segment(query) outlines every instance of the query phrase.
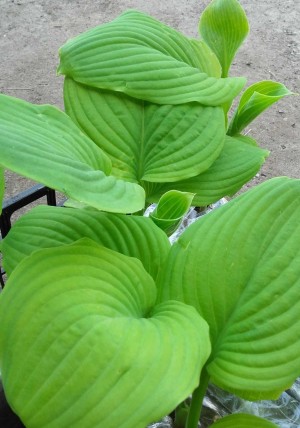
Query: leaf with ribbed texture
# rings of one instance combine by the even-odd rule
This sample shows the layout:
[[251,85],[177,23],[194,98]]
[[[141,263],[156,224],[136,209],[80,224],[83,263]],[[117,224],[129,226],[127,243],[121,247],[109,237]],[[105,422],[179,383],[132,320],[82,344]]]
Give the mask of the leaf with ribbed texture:
[[2,212],[2,204],[4,196],[5,187],[4,174],[4,170],[0,165],[0,215]]
[[123,92],[131,96],[159,104],[180,104],[195,101],[204,105],[217,106],[231,101],[241,90],[245,83],[245,78],[228,78],[222,79],[209,76],[199,68],[203,61],[203,51],[198,61],[198,46],[192,41],[173,29],[142,13],[135,11],[128,11],[111,22],[94,28],[70,40],[60,48],[60,64],[58,68],[58,74],[63,74],[72,78],[77,81],[91,86]]
[[300,374],[300,181],[286,178],[277,178],[260,185],[202,218],[187,229],[173,246],[169,255],[167,264],[160,281],[160,300],[176,299],[194,306],[209,324],[213,350],[207,370],[214,384],[248,399],[273,399],[278,397],[282,391],[289,387]]
[[144,192],[142,188],[134,183],[129,183],[109,175],[111,170],[111,163],[107,155],[79,130],[73,122],[66,114],[51,106],[45,105],[35,105],[21,100],[0,94],[0,165],[11,170],[62,192],[68,196],[101,210],[116,212],[136,212],[144,207]]
[[212,0],[201,15],[199,26],[199,32],[205,42],[207,43],[218,58],[222,67],[222,77],[227,77],[233,59],[238,49],[246,37],[249,31],[249,27],[246,15],[238,0]]
[[216,422],[211,425],[214,428],[278,428],[278,425],[257,416],[248,414],[234,414],[225,417],[216,421]]
[[222,69],[219,61],[217,57],[207,44],[202,40],[191,39],[193,46],[196,51],[197,61],[198,61],[197,68],[204,72],[209,76],[213,77],[220,78],[222,74]]
[[153,222],[169,236],[177,229],[181,222],[183,218],[187,213],[191,205],[193,200],[194,194],[175,191],[176,190],[170,191],[165,193],[160,199],[154,211],[149,215]]
[[198,206],[205,206],[215,202],[225,196],[232,195],[235,193],[257,173],[267,157],[269,152],[260,148],[255,145],[255,141],[244,136],[232,137],[226,136],[224,147],[216,161],[212,164],[210,168],[203,173],[199,175],[186,180],[179,181],[175,183],[163,185],[146,189],[149,201],[156,202],[161,194],[173,188],[183,192],[190,192],[195,194],[193,201],[193,205]]
[[261,81],[250,86],[244,93],[241,98],[238,106],[229,127],[228,132],[229,135],[233,135],[238,134],[259,115],[273,104],[285,96],[293,94],[282,84],[272,81]]
[[210,352],[210,345],[207,324],[193,308],[180,302],[172,301],[155,306],[156,288],[154,281],[138,260],[99,246],[92,241],[84,239],[72,245],[38,251],[22,261],[14,271],[0,296],[0,357],[3,385],[8,402],[27,428],[87,427],[126,428],[141,428],[168,413],[191,393],[199,381],[200,371]]
[[155,279],[170,249],[170,244],[165,234],[148,218],[136,216],[129,216],[118,214],[105,213],[90,209],[78,209],[44,206],[38,206],[20,218],[2,242],[3,264],[7,273],[10,274],[20,261],[38,249],[55,247],[68,244],[84,237],[90,238],[99,244],[118,252],[141,260],[146,271]]
[[108,154],[112,162],[114,175],[132,181],[171,182],[190,177],[198,174],[206,170],[218,156],[224,144],[225,132],[224,114],[221,107],[209,107],[194,103],[178,105],[157,105],[131,98],[124,94],[110,91],[96,89],[77,83],[73,80],[66,78],[64,88],[65,110],[84,132],[102,149]]

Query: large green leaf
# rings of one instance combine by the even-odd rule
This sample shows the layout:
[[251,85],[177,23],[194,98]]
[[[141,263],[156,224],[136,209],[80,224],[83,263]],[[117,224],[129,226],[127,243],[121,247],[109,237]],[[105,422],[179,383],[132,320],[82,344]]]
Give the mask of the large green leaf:
[[111,168],[111,163],[107,155],[79,130],[68,116],[56,108],[46,105],[34,105],[22,100],[0,94],[0,165],[60,191],[68,196],[101,210],[116,212],[133,212],[142,209],[144,205],[144,190],[136,184],[126,182],[109,175]]
[[240,136],[235,137],[226,137],[224,147],[219,156],[209,169],[199,175],[186,180],[179,181],[175,183],[166,183],[162,185],[149,187],[146,191],[149,201],[157,201],[161,194],[173,188],[183,192],[190,192],[195,194],[193,201],[194,206],[205,206],[215,202],[225,196],[232,195],[235,193],[257,173],[267,157],[269,152],[260,148],[250,142],[248,137]]
[[173,106],[169,105],[160,106],[132,98],[116,92],[101,90],[79,84],[71,79],[66,79],[64,89],[65,107],[67,112],[83,131],[102,149],[108,154],[112,162],[114,175],[128,180],[137,182],[141,180],[157,182],[175,181],[196,175],[206,170],[218,156],[223,146],[225,135],[224,115],[221,107],[206,107],[196,103],[192,103]]
[[216,422],[211,425],[214,428],[255,428],[279,428],[276,424],[254,415],[246,414],[234,414],[225,417],[216,421]]
[[165,415],[190,394],[197,384],[201,369],[210,352],[210,347],[207,324],[192,307],[174,301],[167,302],[154,307],[156,296],[156,287],[152,277],[148,275],[138,260],[99,246],[90,240],[83,240],[72,245],[38,251],[22,261],[14,271],[0,297],[0,364],[4,389],[9,405],[19,416],[27,428],[87,427],[126,428],[141,428]]
[[209,324],[213,349],[207,369],[213,383],[227,390],[249,399],[274,399],[300,375],[300,181],[286,178],[279,178],[268,181],[202,218],[187,229],[172,248],[160,282],[160,300],[176,299],[194,306]]
[[138,258],[142,262],[145,269],[155,279],[170,248],[170,244],[165,234],[148,218],[136,216],[128,216],[119,214],[103,213],[95,210],[64,208],[60,207],[38,206],[20,218],[2,242],[3,263],[6,271],[9,275],[22,259],[39,249],[55,247],[71,243],[83,237],[88,237],[99,244],[128,256]]
[[238,0],[212,0],[202,14],[200,18],[199,29],[200,34],[206,43],[207,43],[218,58],[222,67],[222,77],[227,77],[233,59],[238,49],[246,37],[249,31],[249,27],[246,15]]
[[231,101],[240,91],[245,83],[245,78],[229,78],[223,79],[211,77],[201,70],[205,53],[203,48],[198,61],[200,45],[149,16],[136,11],[128,11],[110,23],[102,25],[88,31],[69,41],[60,48],[60,64],[58,68],[58,73],[71,77],[77,81],[91,86],[123,92],[131,96],[160,104],[178,104],[195,101],[205,105],[220,105]]
[[2,203],[4,196],[5,187],[4,174],[4,170],[0,165],[0,215],[2,212]]
[[292,94],[283,84],[272,81],[261,81],[250,86],[244,93],[241,98],[238,106],[229,127],[228,132],[229,135],[233,135],[238,134],[261,113],[273,104],[285,96]]

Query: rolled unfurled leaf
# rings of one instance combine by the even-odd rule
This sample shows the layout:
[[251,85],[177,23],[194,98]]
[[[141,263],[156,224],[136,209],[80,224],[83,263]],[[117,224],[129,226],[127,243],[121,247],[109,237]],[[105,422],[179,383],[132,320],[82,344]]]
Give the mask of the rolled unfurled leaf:
[[153,420],[157,420],[169,412],[192,392],[199,381],[200,371],[210,352],[210,346],[207,324],[193,308],[180,302],[171,301],[155,306],[156,288],[154,281],[137,259],[125,256],[84,239],[72,245],[38,251],[22,261],[14,271],[0,297],[0,365],[5,393],[10,406],[18,415],[27,428],[87,427],[98,426],[110,428],[143,428]]
[[20,218],[2,242],[1,250],[3,254],[3,265],[9,276],[21,260],[22,260],[36,250],[70,244],[84,237],[89,238],[103,246],[128,256],[137,258],[141,261],[145,269],[155,280],[170,249],[170,244],[165,234],[148,218],[137,216],[130,216],[118,214],[105,213],[90,209],[78,209],[44,206],[38,206]]
[[203,39],[209,46],[216,55],[222,67],[222,77],[227,77],[233,59],[238,49],[246,37],[249,31],[249,27],[246,15],[238,0],[212,0],[202,14],[200,19],[199,28],[199,32]]
[[136,184],[127,182],[109,175],[111,171],[111,162],[107,155],[88,138],[73,122],[66,114],[54,107],[46,105],[36,105],[8,96],[0,95],[0,149],[1,155],[0,162],[2,166],[60,191],[68,196],[101,210],[126,213],[138,211],[144,207],[144,190]]
[[164,194],[160,199],[154,211],[149,215],[153,222],[169,236],[177,229],[181,222],[183,218],[187,213],[191,205],[193,200],[194,194],[175,191],[176,190],[171,190]]
[[197,52],[202,47],[173,29],[142,13],[135,11],[127,11],[113,21],[90,30],[69,41],[60,48],[60,64],[58,68],[58,73],[63,74],[89,86],[123,92],[133,97],[153,102],[159,104],[180,104],[194,101],[208,106],[218,106],[231,101],[240,91],[246,82],[244,78],[222,78],[211,77],[200,69],[205,51],[201,50],[200,61]]
[[159,285],[161,301],[174,298],[194,306],[209,324],[213,350],[207,369],[213,383],[247,399],[275,399],[300,375],[300,244],[300,181],[286,178],[277,178],[260,185],[207,215],[189,227],[172,247]]
[[250,86],[244,93],[241,98],[233,118],[229,126],[228,135],[234,135],[238,134],[258,116],[265,110],[285,96],[293,94],[282,84],[272,81],[261,81]]
[[172,182],[196,175],[206,170],[218,156],[223,146],[226,132],[222,107],[206,107],[196,103],[177,105],[156,105],[132,98],[126,95],[111,91],[101,90],[77,83],[72,79],[66,78],[64,88],[64,95],[66,111],[85,133],[102,149],[109,155],[112,163],[112,173],[118,177],[139,183],[141,180],[155,182]]

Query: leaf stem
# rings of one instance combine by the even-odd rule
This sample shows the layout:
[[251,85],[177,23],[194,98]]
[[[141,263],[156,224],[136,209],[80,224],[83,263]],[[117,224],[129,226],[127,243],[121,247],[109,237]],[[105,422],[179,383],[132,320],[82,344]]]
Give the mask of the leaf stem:
[[188,417],[187,419],[185,428],[198,428],[198,424],[202,408],[203,401],[209,382],[210,378],[205,366],[201,373],[199,386],[195,390],[193,393]]

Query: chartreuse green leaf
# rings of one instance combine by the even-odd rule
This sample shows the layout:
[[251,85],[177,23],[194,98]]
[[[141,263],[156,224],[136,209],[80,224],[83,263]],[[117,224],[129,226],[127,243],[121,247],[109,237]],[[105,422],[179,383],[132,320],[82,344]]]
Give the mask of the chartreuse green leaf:
[[173,246],[170,253],[159,284],[160,302],[173,298],[194,306],[209,325],[212,344],[212,352],[207,370],[212,382],[224,389],[251,400],[277,398],[283,390],[290,386],[300,374],[300,233],[300,181],[286,178],[277,178],[260,185],[207,215],[187,229]]
[[138,258],[142,263],[146,271],[155,279],[170,249],[170,244],[165,234],[148,218],[137,216],[128,216],[120,214],[105,213],[90,209],[78,209],[44,206],[38,206],[18,219],[9,233],[2,242],[3,264],[7,273],[10,275],[20,261],[38,249],[55,247],[68,244],[84,237],[90,238],[99,244],[128,256]]
[[2,212],[2,203],[4,196],[5,187],[4,174],[4,170],[0,165],[0,215]]
[[179,192],[175,190],[171,190],[164,194],[160,199],[154,211],[149,215],[153,222],[169,236],[177,229],[181,222],[183,218],[187,213],[191,205],[193,200],[194,194],[189,193]]
[[273,104],[285,96],[293,94],[282,84],[272,81],[261,81],[250,86],[244,93],[241,98],[238,106],[229,127],[228,132],[229,135],[233,135],[238,134],[261,113]]
[[222,107],[206,107],[196,103],[177,105],[156,105],[129,97],[126,95],[111,91],[101,90],[76,83],[73,79],[66,78],[64,88],[65,110],[82,130],[102,149],[108,154],[112,162],[113,168],[112,173],[118,177],[139,183],[141,180],[155,182],[175,181],[196,175],[206,170],[218,156],[223,146],[226,132]]
[[79,130],[67,115],[56,108],[46,105],[34,105],[25,101],[0,94],[0,150],[1,154],[0,165],[62,192],[68,196],[101,210],[116,212],[136,212],[144,207],[144,192],[141,187],[133,183],[129,183],[109,175],[111,170],[111,163],[107,155]]
[[[207,44],[202,40],[191,39],[190,42],[193,46],[196,53],[197,63],[196,67],[198,68],[209,76],[213,77],[220,78],[222,74],[222,69],[219,61],[217,57]],[[193,59],[191,55],[191,64]]]
[[71,245],[37,251],[23,260],[14,271],[0,296],[0,361],[3,385],[8,402],[27,428],[87,427],[126,428],[141,428],[168,413],[191,393],[197,384],[201,369],[211,351],[207,324],[193,308],[180,302],[171,301],[155,306],[156,288],[154,281],[138,260],[99,246],[92,241],[85,239]]
[[161,195],[173,187],[180,191],[194,193],[193,205],[198,206],[205,206],[217,201],[221,198],[235,193],[258,172],[269,152],[260,148],[255,145],[255,141],[244,136],[233,137],[226,137],[224,146],[219,156],[209,169],[201,174],[186,180],[182,180],[175,183],[165,183],[159,186],[153,186],[145,190],[149,201],[156,202]]
[[[180,104],[194,101],[204,105],[217,106],[232,101],[245,84],[245,78],[228,78],[222,79],[210,76],[206,73],[216,74],[215,65],[211,73],[211,64],[203,71],[203,58],[207,50],[173,29],[142,13],[135,11],[127,11],[110,23],[98,26],[70,40],[60,48],[60,64],[58,68],[58,74],[63,74],[89,86],[123,92],[131,96],[159,104]],[[212,61],[210,52],[208,62]]]
[[212,427],[221,428],[255,428],[278,428],[278,425],[257,416],[248,414],[234,414],[225,417],[216,421],[216,422],[211,425]]
[[222,77],[227,77],[233,59],[238,49],[246,37],[249,31],[249,27],[246,15],[238,0],[212,0],[201,15],[199,26],[199,30],[200,34],[203,39],[216,55],[222,67]]

